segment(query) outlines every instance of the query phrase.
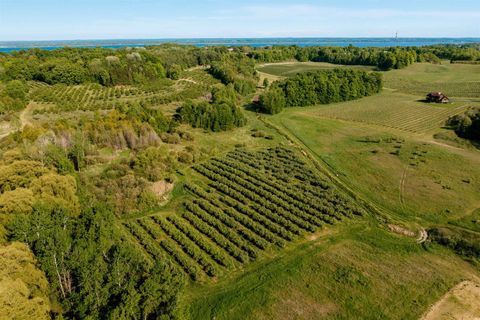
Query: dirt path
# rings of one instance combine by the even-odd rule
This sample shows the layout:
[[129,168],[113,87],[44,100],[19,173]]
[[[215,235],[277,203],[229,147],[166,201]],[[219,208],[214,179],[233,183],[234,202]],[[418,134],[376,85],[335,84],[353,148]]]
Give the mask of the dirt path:
[[186,71],[192,71],[201,70],[205,70],[211,67],[209,66],[211,65],[205,65],[207,66],[199,65],[201,66],[197,66],[186,69]]
[[456,154],[474,161],[478,163],[480,163],[479,151],[475,149],[464,148],[453,146],[443,142],[437,141],[431,138],[422,139],[417,140],[420,141],[436,146],[446,149],[452,153]]
[[406,164],[401,180],[400,179],[399,194],[399,200],[401,205],[404,210],[405,208],[405,202],[404,195],[406,180],[408,173],[409,166],[407,165]]
[[10,121],[4,124],[0,124],[0,139],[2,139],[6,137],[12,133],[16,131],[21,130],[26,126],[28,125],[32,125],[31,118],[32,120],[33,112],[35,106],[33,103],[29,103],[26,108],[19,113],[19,122],[17,126],[14,121]]
[[457,147],[444,143],[440,142],[436,140],[430,139],[431,140],[427,140],[426,142],[449,149],[460,151],[464,151],[466,149],[464,149]]
[[32,124],[31,120],[33,115],[33,111],[34,107],[35,107],[33,103],[29,103],[25,109],[20,112],[19,116],[20,124],[19,128],[20,130],[27,126],[27,125],[32,126]]
[[13,129],[10,123],[11,122],[2,122],[4,123],[0,124],[0,139],[2,139],[7,136],[15,130]]
[[191,79],[185,78],[181,78],[183,79],[179,79],[176,81],[181,82],[179,81],[194,83],[192,84],[197,84],[199,83]]
[[464,281],[453,288],[438,301],[422,316],[421,320],[445,320],[449,319],[476,320],[480,319],[480,284],[472,281]]

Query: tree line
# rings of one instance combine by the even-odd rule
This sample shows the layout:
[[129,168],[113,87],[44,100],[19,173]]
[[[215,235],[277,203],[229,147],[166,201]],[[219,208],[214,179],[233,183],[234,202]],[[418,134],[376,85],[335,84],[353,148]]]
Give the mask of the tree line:
[[396,69],[400,69],[416,62],[432,62],[436,63],[443,59],[449,60],[453,62],[458,61],[476,61],[480,60],[480,47],[477,43],[468,45],[438,45],[419,47],[397,47],[379,48],[373,47],[361,48],[352,46],[342,47],[319,47],[277,46],[253,49],[249,50],[248,55],[257,61],[266,63],[271,62],[278,62],[290,60],[295,60],[303,62],[310,61],[349,65],[366,65],[375,66],[382,70]]
[[320,62],[326,62],[334,64],[351,65],[364,65],[375,66],[382,70],[399,69],[403,68],[417,61],[417,54],[414,49],[406,48],[361,48],[352,46],[344,47],[307,47],[303,48],[295,47],[282,47],[264,48],[253,51],[250,55],[252,58],[260,62],[276,62],[290,60],[294,59],[303,62],[307,61]]
[[176,80],[183,69],[198,66],[210,66],[209,72],[226,84],[233,83],[237,91],[243,95],[254,91],[256,77],[254,69],[254,62],[276,62],[289,60],[325,62],[348,65],[371,65],[383,70],[399,69],[416,62],[438,62],[441,58],[453,61],[480,61],[479,44],[461,45],[439,45],[420,47],[361,48],[352,46],[342,47],[318,47],[278,46],[258,48],[246,47],[237,47],[230,50],[223,46],[200,48],[192,46],[166,44],[142,48],[126,48],[118,49],[96,48],[64,48],[51,51],[36,49],[24,50],[7,54],[0,54],[0,78],[4,80],[42,81],[51,84],[79,84],[89,82],[95,82],[103,85],[144,84],[156,79],[168,77]]
[[261,111],[271,114],[275,114],[281,112],[285,107],[302,106],[309,106],[319,104],[326,104],[352,100],[372,95],[381,91],[382,87],[382,78],[381,74],[374,72],[369,73],[361,70],[343,69],[334,69],[332,70],[320,71],[308,73],[301,73],[292,78],[273,84],[265,93],[260,96],[260,105]]

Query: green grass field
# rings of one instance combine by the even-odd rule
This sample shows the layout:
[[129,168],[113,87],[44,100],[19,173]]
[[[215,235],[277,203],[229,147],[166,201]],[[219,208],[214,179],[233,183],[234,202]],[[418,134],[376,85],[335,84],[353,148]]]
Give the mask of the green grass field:
[[369,222],[353,226],[336,227],[332,230],[327,229],[309,241],[292,248],[288,248],[278,257],[270,261],[256,263],[240,275],[220,281],[214,285],[201,285],[192,288],[184,299],[189,306],[189,315],[194,319],[398,319],[418,319],[426,309],[449,289],[463,278],[476,277],[473,268],[450,253],[436,246],[425,251],[412,240],[387,233]]
[[327,63],[319,62],[287,62],[283,63],[274,63],[259,65],[257,68],[257,70],[263,73],[271,74],[275,76],[286,77],[292,77],[299,73],[340,68],[351,68],[369,71],[374,70],[374,67],[366,66],[346,66]]
[[338,176],[361,194],[366,195],[369,199],[414,222],[424,219],[436,223],[466,214],[480,205],[480,199],[478,195],[480,176],[478,150],[458,150],[435,144],[433,140],[404,133],[357,123],[321,119],[314,116],[316,111],[314,106],[307,111],[290,110],[270,120],[283,127],[293,134],[323,162],[327,164]]
[[451,97],[480,98],[480,65],[475,65],[453,64],[446,63],[439,65],[424,63],[419,63],[400,70],[395,70],[384,73],[385,87],[390,88],[406,93],[422,96],[429,92],[438,91],[442,92]]
[[[440,91],[451,97],[462,98],[480,98],[480,65],[456,64],[451,64],[445,61],[441,64],[417,63],[403,69],[383,72],[385,84],[385,87],[405,93],[414,95],[420,98],[424,98],[427,93],[435,91]],[[287,62],[283,63],[273,63],[260,65],[256,68],[262,73],[268,74],[279,77],[291,77],[299,73],[336,68],[352,68],[366,70],[374,70],[374,67],[364,66],[341,66],[327,63],[305,62]]]

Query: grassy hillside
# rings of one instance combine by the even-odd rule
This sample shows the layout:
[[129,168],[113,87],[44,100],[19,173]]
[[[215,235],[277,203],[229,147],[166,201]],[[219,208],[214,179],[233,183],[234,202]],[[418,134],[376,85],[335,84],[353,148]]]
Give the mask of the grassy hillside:
[[458,150],[441,145],[437,145],[433,139],[381,128],[349,122],[343,122],[318,118],[314,117],[316,110],[312,107],[308,111],[290,110],[270,120],[282,126],[298,138],[319,160],[323,162],[342,180],[351,185],[362,194],[393,211],[409,217],[412,222],[424,219],[437,222],[444,221],[452,217],[468,213],[480,204],[478,193],[480,173],[478,151]]
[[[287,109],[279,115],[266,117],[266,123],[270,123],[293,144],[308,154],[339,183],[347,186],[350,191],[372,204],[390,221],[414,230],[424,227],[450,225],[478,232],[478,218],[480,179],[480,154],[477,149],[457,139],[439,140],[433,137],[449,137],[443,126],[449,117],[480,105],[475,99],[478,95],[478,65],[446,65],[416,64],[407,68],[384,73],[386,89],[381,94],[356,101],[330,105]],[[256,319],[284,318],[293,319],[349,319],[354,317],[373,319],[417,319],[426,312],[429,306],[465,277],[478,283],[478,268],[469,265],[433,244],[422,247],[404,237],[390,235],[382,224],[365,222],[363,230],[358,224],[333,227],[301,248],[310,248],[304,256],[297,247],[295,259],[287,255],[276,259],[265,267],[270,272],[266,274],[258,270],[247,273],[232,284],[226,281],[220,289],[212,288],[214,296],[205,298],[192,294],[195,303],[190,311],[197,319],[214,315],[217,319],[242,317]],[[453,97],[465,97],[446,105],[431,105],[421,101],[428,91],[442,91]],[[263,72],[285,76],[309,70],[305,64],[299,69],[293,64],[279,64],[259,68]],[[337,273],[348,274],[349,281],[341,281],[336,278]],[[241,303],[250,300],[258,301],[255,305]],[[465,304],[474,297],[465,296]]]

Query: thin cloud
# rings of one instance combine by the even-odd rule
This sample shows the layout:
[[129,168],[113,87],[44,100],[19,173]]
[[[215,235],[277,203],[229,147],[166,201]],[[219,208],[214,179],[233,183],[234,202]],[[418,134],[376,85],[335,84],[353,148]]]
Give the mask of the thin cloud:
[[469,11],[461,10],[458,11],[454,10],[403,10],[381,9],[355,9],[340,7],[317,6],[304,4],[298,4],[294,5],[282,5],[268,6],[262,5],[246,6],[239,10],[236,16],[243,13],[244,17],[268,19],[288,18],[297,17],[317,17],[325,16],[329,18],[333,17],[352,18],[384,19],[393,18],[418,18],[423,17],[427,18],[470,19],[480,19],[480,10],[474,10]]

